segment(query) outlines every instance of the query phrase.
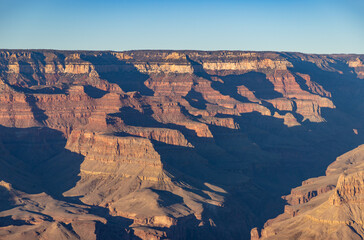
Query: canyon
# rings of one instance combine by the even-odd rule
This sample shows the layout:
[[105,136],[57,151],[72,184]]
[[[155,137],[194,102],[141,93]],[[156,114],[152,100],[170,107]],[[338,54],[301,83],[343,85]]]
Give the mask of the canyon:
[[11,50],[0,50],[0,239],[325,239],[360,239],[364,238],[362,208],[363,198],[364,122],[364,55],[346,54],[321,55],[284,52],[202,51],[147,50],[120,52],[104,51]]

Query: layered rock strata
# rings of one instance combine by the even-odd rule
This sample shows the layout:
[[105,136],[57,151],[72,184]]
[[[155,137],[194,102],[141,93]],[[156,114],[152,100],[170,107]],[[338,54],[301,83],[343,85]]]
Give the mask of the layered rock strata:
[[[361,119],[364,115],[361,105],[364,88],[361,83],[363,55],[311,55],[291,53],[222,51],[213,52],[193,51],[132,51],[122,52],[27,50],[0,50],[0,143],[1,161],[0,177],[6,189],[4,193],[10,200],[2,202],[0,217],[6,224],[0,225],[0,235],[15,239],[22,235],[29,239],[46,238],[52,235],[73,239],[124,239],[131,238],[154,239],[248,239],[250,229],[266,220],[279,205],[278,196],[295,182],[312,173],[311,165],[320,169],[331,161],[332,157],[363,140]],[[336,206],[348,201],[361,202],[361,196],[346,197],[359,189],[350,187],[358,176],[343,178],[340,188],[333,174],[329,182],[320,177],[314,184],[309,181],[285,198],[292,205],[285,208],[287,214],[296,216],[303,212],[297,206],[308,204],[336,188],[338,193],[330,200]],[[252,236],[260,236],[256,229]],[[25,207],[18,207],[19,202],[23,202]]]

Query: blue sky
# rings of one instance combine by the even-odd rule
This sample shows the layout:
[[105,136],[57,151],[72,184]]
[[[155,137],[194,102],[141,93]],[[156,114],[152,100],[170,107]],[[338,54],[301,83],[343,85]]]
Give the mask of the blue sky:
[[132,0],[128,1],[118,0],[0,0],[0,48],[25,49],[57,49],[112,50],[153,49],[181,49],[214,50],[296,51],[310,53],[364,53],[364,0],[257,0],[253,1],[239,0],[227,0],[223,1],[209,0],[183,0]]

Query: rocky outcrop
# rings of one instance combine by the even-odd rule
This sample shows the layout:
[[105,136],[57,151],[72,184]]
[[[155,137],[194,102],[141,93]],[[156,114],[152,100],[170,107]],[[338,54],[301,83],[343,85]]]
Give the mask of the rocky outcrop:
[[364,187],[363,188],[364,174],[363,170],[362,171],[356,172],[349,175],[342,175],[338,180],[338,181],[335,193],[331,196],[330,201],[332,201],[332,205],[339,206],[343,204],[348,204],[352,203],[357,204],[362,204],[364,195],[363,193]]
[[347,62],[349,67],[350,67],[354,68],[356,73],[357,73],[358,77],[362,79],[364,78],[364,68],[363,59],[361,59],[358,57],[354,60],[355,59],[350,60]]
[[283,197],[290,203],[285,208],[284,213],[276,218],[268,221],[265,225],[260,234],[257,229],[251,230],[251,239],[290,239],[294,238],[305,239],[309,238],[320,239],[361,239],[364,235],[362,229],[363,219],[363,213],[361,210],[363,203],[363,183],[364,177],[363,172],[364,146],[362,145],[357,148],[341,156],[332,164],[328,168],[325,176],[304,181],[301,186],[292,190],[290,195]]

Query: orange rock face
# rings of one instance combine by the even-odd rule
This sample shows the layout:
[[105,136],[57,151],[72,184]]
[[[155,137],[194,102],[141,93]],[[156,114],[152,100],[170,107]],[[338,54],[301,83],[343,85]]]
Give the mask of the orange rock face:
[[[280,208],[279,197],[296,183],[321,172],[332,159],[362,141],[362,98],[364,90],[361,82],[363,55],[310,55],[290,53],[222,51],[213,52],[191,51],[132,51],[126,52],[1,50],[0,55],[0,162],[0,180],[4,181],[0,188],[4,201],[0,199],[0,237],[11,239],[31,239],[59,237],[73,239],[239,239],[267,237],[279,234],[281,230],[268,226],[261,231],[253,227],[260,226]],[[307,181],[285,198],[289,203],[279,221],[299,216],[309,208],[304,207],[336,190],[330,201],[333,206],[361,202],[361,183],[355,174],[342,177],[337,185],[337,175],[328,176]]]

